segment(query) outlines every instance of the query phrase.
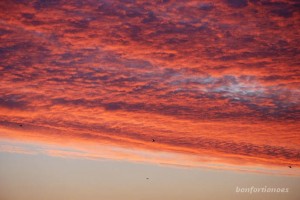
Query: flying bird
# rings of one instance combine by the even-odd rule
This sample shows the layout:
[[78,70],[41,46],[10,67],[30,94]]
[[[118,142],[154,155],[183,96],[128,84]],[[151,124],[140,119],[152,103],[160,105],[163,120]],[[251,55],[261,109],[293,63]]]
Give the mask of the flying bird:
[[152,139],[152,142],[155,142],[155,139]]
[[20,124],[18,125],[21,127],[24,125]]
[[289,166],[289,168],[292,168],[292,166]]

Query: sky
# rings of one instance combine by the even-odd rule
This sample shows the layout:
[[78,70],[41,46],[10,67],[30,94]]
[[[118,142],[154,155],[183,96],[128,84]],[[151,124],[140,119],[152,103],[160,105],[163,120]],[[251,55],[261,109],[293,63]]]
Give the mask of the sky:
[[144,1],[140,0],[32,0],[1,0],[0,5],[0,189],[3,200],[34,199],[63,199],[179,199],[199,199],[202,195],[208,199],[219,199],[225,196],[231,199],[249,199],[254,197],[249,194],[236,194],[235,186],[268,186],[289,187],[291,192],[279,194],[255,194],[258,199],[299,199],[300,168],[300,69],[299,65],[300,25],[299,1],[293,0],[219,0],[215,1],[169,0]]

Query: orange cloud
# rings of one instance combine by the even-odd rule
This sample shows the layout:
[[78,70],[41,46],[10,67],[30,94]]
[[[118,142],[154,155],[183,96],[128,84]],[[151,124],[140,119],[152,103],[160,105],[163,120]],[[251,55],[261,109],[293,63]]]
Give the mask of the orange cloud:
[[[223,163],[238,165],[242,162],[248,165],[283,166],[299,166],[300,138],[298,133],[299,125],[299,47],[297,37],[299,33],[299,14],[296,3],[289,1],[274,2],[256,1],[217,1],[213,3],[193,1],[110,1],[66,2],[57,0],[49,2],[43,1],[16,2],[2,1],[0,5],[0,35],[1,39],[0,50],[1,57],[0,68],[2,77],[0,81],[0,138],[60,144],[76,142],[78,147],[86,143],[112,146],[133,149],[137,151],[155,151],[181,154],[186,156],[185,163],[192,156],[207,157],[212,161],[216,159]],[[131,160],[145,160],[142,156],[136,157],[130,154]],[[116,158],[120,155],[110,154],[110,158]],[[178,165],[169,159],[166,163]],[[63,153],[51,151],[53,155]]]

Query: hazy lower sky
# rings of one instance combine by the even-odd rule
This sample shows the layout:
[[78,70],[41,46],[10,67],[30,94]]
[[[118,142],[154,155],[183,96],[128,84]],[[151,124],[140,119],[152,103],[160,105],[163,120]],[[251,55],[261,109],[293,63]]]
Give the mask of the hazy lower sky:
[[[299,2],[291,0],[220,0],[216,1],[168,0],[145,1],[138,0],[1,0],[0,5],[0,164],[1,171],[0,184],[1,200],[30,199],[215,199],[299,199],[300,153],[300,84],[299,47],[300,23]],[[255,194],[240,194],[235,192],[236,187],[272,187],[273,185],[290,189],[287,193]]]
[[[70,199],[74,200],[97,199],[108,199],[115,200],[119,199],[130,200],[141,200],[164,199],[180,200],[184,199],[193,200],[205,199],[210,200],[222,199],[243,200],[251,199],[298,200],[300,196],[300,182],[299,177],[271,176],[260,174],[251,174],[226,171],[221,170],[217,171],[189,168],[178,168],[154,165],[152,164],[141,164],[121,161],[103,160],[94,161],[82,159],[61,158],[38,155],[24,155],[0,153],[0,199],[6,200],[7,199],[22,200],[26,199],[35,200]],[[252,187],[250,186],[261,187],[289,188],[289,193],[236,193],[236,187]]]

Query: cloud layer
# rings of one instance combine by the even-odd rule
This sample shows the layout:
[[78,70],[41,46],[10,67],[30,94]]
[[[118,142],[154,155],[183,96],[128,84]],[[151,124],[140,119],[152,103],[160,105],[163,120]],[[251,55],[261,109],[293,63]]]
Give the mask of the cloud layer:
[[188,156],[208,156],[211,160],[220,159],[224,163],[275,166],[300,165],[299,106],[300,93],[299,86],[299,37],[300,23],[299,4],[295,1],[282,1],[246,0],[240,1],[230,0],[213,2],[185,1],[136,1],[132,0],[112,1],[66,1],[62,0],[48,1],[1,1],[0,6],[0,58],[0,127],[1,138],[62,144],[64,140],[113,146],[142,151],[156,151],[182,154]]

